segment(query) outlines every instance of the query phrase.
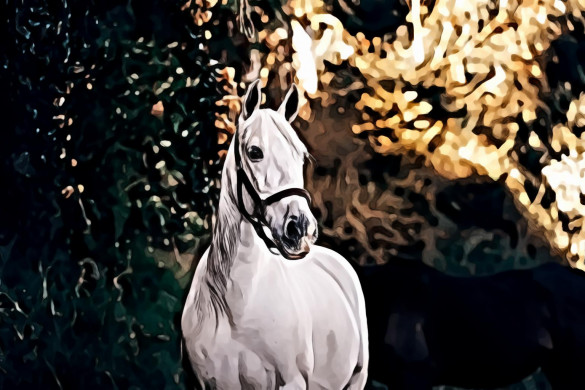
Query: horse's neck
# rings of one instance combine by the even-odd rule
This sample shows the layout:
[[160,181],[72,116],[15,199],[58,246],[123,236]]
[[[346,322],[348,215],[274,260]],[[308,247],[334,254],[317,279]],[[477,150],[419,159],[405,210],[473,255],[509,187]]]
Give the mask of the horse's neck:
[[228,310],[227,303],[225,299],[228,287],[231,283],[230,276],[234,267],[257,267],[261,261],[271,255],[266,246],[258,236],[249,222],[243,218],[232,197],[222,195],[220,201],[216,223],[213,234],[212,241],[207,261],[207,273],[206,278],[212,302],[217,310],[224,311]]

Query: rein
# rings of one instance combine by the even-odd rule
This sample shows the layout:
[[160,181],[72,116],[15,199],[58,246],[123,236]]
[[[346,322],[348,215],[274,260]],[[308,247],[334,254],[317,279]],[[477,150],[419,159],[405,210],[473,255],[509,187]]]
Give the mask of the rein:
[[[309,192],[302,188],[289,188],[282,190],[270,195],[266,199],[262,199],[251,182],[242,165],[241,155],[239,149],[240,145],[237,132],[234,135],[234,143],[237,177],[237,205],[240,212],[252,225],[257,234],[265,243],[270,252],[277,255],[281,254],[276,243],[266,235],[264,228],[269,226],[264,216],[266,207],[287,197],[294,196],[299,196],[305,198],[310,205],[311,199]],[[252,200],[254,208],[252,214],[248,213],[243,200],[243,188],[244,186]]]

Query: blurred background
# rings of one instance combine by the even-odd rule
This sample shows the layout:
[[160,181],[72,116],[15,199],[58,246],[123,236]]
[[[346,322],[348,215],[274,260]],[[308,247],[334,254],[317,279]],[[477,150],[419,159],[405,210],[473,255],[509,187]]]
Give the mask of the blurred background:
[[[423,262],[453,276],[487,275],[511,269],[531,268],[552,260],[585,269],[585,159],[585,53],[584,20],[585,0],[280,0],[100,1],[56,0],[0,3],[0,113],[2,118],[0,216],[0,388],[186,388],[186,374],[181,360],[179,319],[187,289],[198,259],[208,244],[218,197],[222,160],[233,134],[243,92],[250,81],[261,78],[267,107],[276,108],[293,81],[303,91],[302,106],[294,125],[317,162],[307,170],[307,183],[321,227],[319,244],[335,248],[357,267],[375,267],[395,257]],[[548,389],[545,377],[538,372],[509,389]]]

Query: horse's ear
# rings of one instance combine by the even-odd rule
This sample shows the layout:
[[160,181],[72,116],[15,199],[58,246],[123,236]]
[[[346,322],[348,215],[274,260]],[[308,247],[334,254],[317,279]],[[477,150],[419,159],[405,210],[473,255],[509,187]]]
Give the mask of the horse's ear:
[[249,86],[245,95],[243,99],[242,110],[242,116],[243,120],[248,119],[255,110],[260,106],[261,98],[261,86],[260,79],[258,79],[253,82]]
[[290,124],[294,119],[295,119],[298,113],[299,109],[299,94],[298,87],[294,84],[292,84],[283,101],[277,111],[284,116]]

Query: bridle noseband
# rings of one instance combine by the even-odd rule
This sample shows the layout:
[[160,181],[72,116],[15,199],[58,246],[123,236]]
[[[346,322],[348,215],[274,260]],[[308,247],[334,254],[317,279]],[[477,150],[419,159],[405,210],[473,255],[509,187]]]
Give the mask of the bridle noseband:
[[[259,237],[263,240],[270,251],[274,254],[281,254],[277,245],[274,241],[267,236],[264,230],[264,226],[269,227],[265,217],[265,211],[266,207],[287,197],[294,196],[299,196],[304,198],[311,204],[311,197],[307,190],[300,188],[288,188],[272,194],[265,199],[261,198],[248,177],[242,165],[242,161],[240,151],[240,145],[237,130],[234,134],[234,146],[237,176],[237,205],[242,215],[251,223]],[[245,187],[252,200],[254,208],[252,214],[249,214],[243,201],[243,194],[242,187]]]

